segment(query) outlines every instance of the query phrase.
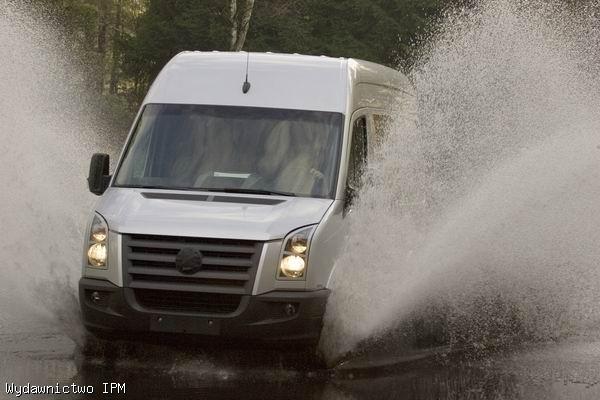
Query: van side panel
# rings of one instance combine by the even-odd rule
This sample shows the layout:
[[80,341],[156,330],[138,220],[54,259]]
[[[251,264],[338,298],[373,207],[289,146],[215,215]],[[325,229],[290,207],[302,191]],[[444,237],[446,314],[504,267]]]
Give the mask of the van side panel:
[[307,290],[315,290],[327,288],[337,259],[343,248],[347,234],[347,224],[344,223],[343,210],[343,201],[336,200],[326,214],[316,230],[312,240],[308,263],[306,287]]

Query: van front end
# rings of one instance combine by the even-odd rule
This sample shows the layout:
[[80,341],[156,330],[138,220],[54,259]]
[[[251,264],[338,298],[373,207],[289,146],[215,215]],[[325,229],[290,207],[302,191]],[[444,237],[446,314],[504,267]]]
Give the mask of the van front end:
[[318,340],[329,293],[318,274],[310,274],[313,259],[316,268],[323,258],[322,245],[312,249],[320,225],[312,223],[290,231],[280,238],[273,238],[270,230],[290,227],[302,219],[319,222],[332,206],[333,201],[320,199],[230,195],[217,195],[166,191],[110,188],[103,197],[98,208],[102,213],[94,213],[85,247],[83,275],[79,285],[83,322],[92,333],[118,335],[125,331],[192,334],[214,336],[314,342]]

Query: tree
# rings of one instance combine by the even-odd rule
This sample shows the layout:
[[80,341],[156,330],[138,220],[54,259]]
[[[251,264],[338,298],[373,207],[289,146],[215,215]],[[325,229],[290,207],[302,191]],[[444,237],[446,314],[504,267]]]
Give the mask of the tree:
[[98,22],[97,35],[97,44],[96,49],[98,62],[97,66],[99,70],[96,77],[96,84],[97,90],[102,94],[104,90],[105,76],[105,71],[108,49],[108,37],[111,9],[112,1],[102,0],[97,0],[97,18]]
[[229,0],[230,4],[230,14],[231,32],[230,51],[241,51],[243,47],[249,27],[253,9],[254,7],[254,0],[243,0],[243,6],[240,8],[237,0]]
[[[404,60],[411,60],[415,41],[425,33],[443,7],[455,2],[464,3],[472,0],[272,0],[267,1],[241,0],[23,0],[43,6],[45,14],[53,16],[71,36],[82,65],[89,69],[90,86],[118,105],[127,102],[131,110],[135,109],[155,77],[169,59],[182,50],[239,50],[265,51],[351,57],[360,58],[396,67]],[[575,2],[585,0],[564,0]]]
[[416,39],[425,33],[430,23],[448,2],[443,0],[271,0],[267,2],[258,2],[248,36],[248,47],[256,51],[298,52],[307,54],[351,57],[360,58],[396,67],[401,60],[410,59]]
[[135,32],[124,38],[123,55],[123,70],[124,78],[131,80],[132,84],[129,93],[133,102],[139,101],[154,78],[170,58],[183,50],[228,50],[230,43],[229,15],[223,0],[205,0],[200,2],[196,0],[148,0],[145,12],[140,16]]
[[112,95],[116,95],[118,92],[119,71],[120,63],[120,55],[121,51],[120,46],[122,40],[123,26],[123,20],[122,16],[123,12],[124,0],[116,0],[115,5],[116,6],[114,26],[112,37],[112,57],[111,61],[109,91]]

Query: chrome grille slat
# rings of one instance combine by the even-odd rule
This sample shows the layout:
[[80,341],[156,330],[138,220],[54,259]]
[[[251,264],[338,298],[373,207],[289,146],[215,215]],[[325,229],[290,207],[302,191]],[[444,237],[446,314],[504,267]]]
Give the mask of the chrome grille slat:
[[[232,253],[253,254],[256,249],[252,246],[234,246],[215,244],[195,244],[193,247],[203,251],[215,252]],[[180,249],[180,243],[167,241],[167,242],[144,240],[131,240],[128,245],[132,247],[145,248],[168,249]]]
[[[174,269],[175,267],[173,263],[153,261],[147,261],[129,260],[131,266],[137,267],[150,268],[157,268]],[[223,271],[225,270],[229,272],[240,272],[245,273],[249,272],[248,268],[246,267],[227,266],[226,269],[222,266],[209,265],[205,265],[203,270],[208,271]]]
[[245,294],[244,288],[231,287],[227,286],[209,285],[202,285],[190,283],[174,283],[138,281],[133,281],[130,285],[131,288],[136,289],[146,289],[165,290],[177,292],[187,292],[210,293],[235,294],[241,295]]
[[[228,272],[201,271],[194,274],[186,275],[186,277],[195,278],[229,280],[246,281],[250,279],[250,275],[246,273]],[[148,275],[159,276],[180,277],[181,275],[178,271],[169,268],[145,267],[129,267],[129,274],[136,275]]]
[[[206,265],[231,266],[247,267],[248,268],[252,267],[252,260],[235,258],[204,257],[202,262]],[[149,253],[139,253],[131,252],[128,256],[129,260],[146,261],[155,261],[175,264],[176,255],[157,254]]]
[[[224,287],[234,287],[243,288],[245,284],[245,281],[233,280],[224,280],[210,279],[194,277],[179,277],[169,276],[169,283],[182,283],[188,285],[190,284],[203,285],[219,286]],[[143,275],[131,274],[133,279],[136,283],[145,282],[149,282],[162,283],[165,278],[160,276],[154,275]]]
[[219,245],[250,246],[254,246],[256,242],[246,240],[226,239],[206,238],[188,237],[170,236],[154,235],[134,234],[129,236],[130,240],[140,241],[138,240],[145,240],[161,242],[195,243]]

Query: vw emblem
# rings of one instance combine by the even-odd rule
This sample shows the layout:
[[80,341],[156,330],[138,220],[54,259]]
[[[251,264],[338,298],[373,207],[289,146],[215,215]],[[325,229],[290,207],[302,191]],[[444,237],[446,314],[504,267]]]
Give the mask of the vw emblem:
[[176,268],[180,273],[185,274],[193,274],[202,270],[202,263],[203,255],[201,251],[197,249],[191,248],[183,248],[178,253],[175,260]]

